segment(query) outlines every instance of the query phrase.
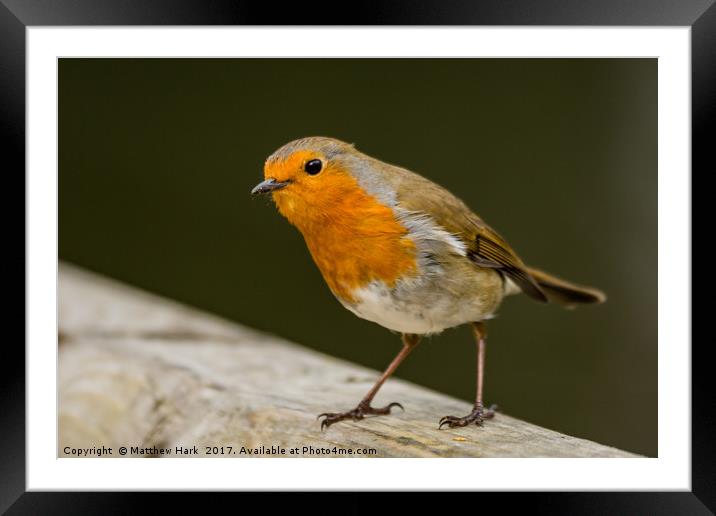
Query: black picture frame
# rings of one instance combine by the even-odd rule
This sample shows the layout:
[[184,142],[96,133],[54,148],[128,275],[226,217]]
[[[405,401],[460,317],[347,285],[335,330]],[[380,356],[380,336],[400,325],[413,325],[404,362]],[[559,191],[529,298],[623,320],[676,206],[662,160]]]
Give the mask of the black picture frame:
[[[716,122],[716,0],[510,0],[471,1],[467,0],[391,0],[346,4],[341,11],[337,2],[283,3],[225,0],[0,0],[0,110],[5,177],[22,182],[17,190],[8,188],[6,198],[25,195],[25,29],[32,26],[143,25],[480,25],[625,26],[691,26],[692,90],[692,179],[716,170],[712,131]],[[707,356],[711,339],[692,340],[692,492],[629,492],[484,494],[480,497],[498,497],[503,510],[520,504],[533,512],[673,514],[709,514],[716,510],[716,405],[710,380],[712,366]],[[146,493],[53,493],[25,492],[25,352],[18,339],[4,342],[0,397],[3,436],[0,440],[0,510],[13,514],[103,513],[134,513],[133,507],[146,505]],[[701,274],[691,293],[706,292],[713,280]],[[694,226],[703,227],[709,219],[692,215]],[[17,237],[15,245],[21,245],[25,262],[24,229],[22,245]],[[467,503],[464,496],[453,499],[455,504]],[[212,505],[221,503],[213,493]],[[21,320],[8,318],[16,325]]]

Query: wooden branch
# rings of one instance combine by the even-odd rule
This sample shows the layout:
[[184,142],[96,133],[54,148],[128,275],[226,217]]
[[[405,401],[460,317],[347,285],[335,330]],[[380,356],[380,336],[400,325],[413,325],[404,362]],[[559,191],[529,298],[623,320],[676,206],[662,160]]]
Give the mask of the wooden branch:
[[[204,456],[215,446],[219,457],[247,457],[258,447],[258,456],[272,456],[283,448],[285,456],[343,456],[373,449],[376,457],[635,457],[630,453],[545,429],[499,413],[482,427],[437,430],[439,415],[469,413],[470,404],[397,379],[389,380],[378,395],[376,405],[399,400],[406,408],[389,417],[376,417],[357,422],[340,422],[322,433],[316,417],[320,412],[351,409],[377,378],[378,373],[139,291],[64,264],[59,273],[59,456],[96,455],[104,446],[105,456],[120,456],[119,447],[127,447],[127,456],[162,456],[162,448],[177,457],[177,448]],[[329,453],[310,453],[322,448]]]

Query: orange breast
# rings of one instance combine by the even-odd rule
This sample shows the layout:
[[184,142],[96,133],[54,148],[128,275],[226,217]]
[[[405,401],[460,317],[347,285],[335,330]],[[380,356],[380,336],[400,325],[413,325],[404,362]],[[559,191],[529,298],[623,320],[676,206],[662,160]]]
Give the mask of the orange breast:
[[351,176],[345,173],[332,173],[316,183],[316,189],[302,185],[301,190],[288,188],[274,193],[274,199],[280,212],[301,231],[312,256],[333,293],[348,302],[354,302],[353,291],[375,280],[380,280],[392,287],[400,277],[416,273],[416,249],[404,226],[397,221],[392,210],[365,192]]

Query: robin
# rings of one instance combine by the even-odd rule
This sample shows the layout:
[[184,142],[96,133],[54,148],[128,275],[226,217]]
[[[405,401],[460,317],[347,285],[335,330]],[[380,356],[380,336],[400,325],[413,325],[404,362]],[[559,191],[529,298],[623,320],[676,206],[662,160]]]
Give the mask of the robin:
[[475,404],[470,414],[463,417],[444,416],[438,426],[461,427],[493,417],[495,407],[483,407],[483,386],[486,340],[485,321],[493,317],[505,296],[522,293],[539,302],[550,302],[566,307],[587,303],[601,303],[607,298],[601,291],[569,282],[526,265],[502,237],[449,191],[414,172],[386,163],[360,152],[351,144],[327,137],[309,137],[293,141],[276,150],[265,162],[265,179],[252,190],[252,194],[271,194],[279,212],[302,233],[311,255],[332,292],[341,304],[356,315],[402,334],[402,349],[375,384],[355,408],[345,412],[320,414],[322,430],[341,420],[360,420],[369,415],[388,415],[393,407],[403,407],[398,402],[374,408],[371,403],[378,390],[416,346],[423,335],[436,334],[448,328],[470,323],[477,343],[477,383]]

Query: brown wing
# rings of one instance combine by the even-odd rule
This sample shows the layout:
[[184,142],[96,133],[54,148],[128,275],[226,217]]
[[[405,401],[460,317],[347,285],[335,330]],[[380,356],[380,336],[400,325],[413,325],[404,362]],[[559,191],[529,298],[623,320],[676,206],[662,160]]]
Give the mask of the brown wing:
[[477,266],[493,268],[498,270],[517,284],[524,293],[542,302],[548,302],[547,297],[529,273],[527,267],[502,237],[475,214],[459,199],[442,187],[412,172],[396,167],[388,166],[394,170],[385,171],[397,193],[400,205],[409,210],[428,214],[447,231],[460,237],[468,248],[468,256]]
[[474,247],[468,247],[468,255],[477,265],[485,267],[493,267],[501,271],[518,285],[524,293],[537,300],[547,302],[548,298],[530,274],[526,266],[506,242],[493,230],[489,226],[485,225],[479,229],[472,242]]

